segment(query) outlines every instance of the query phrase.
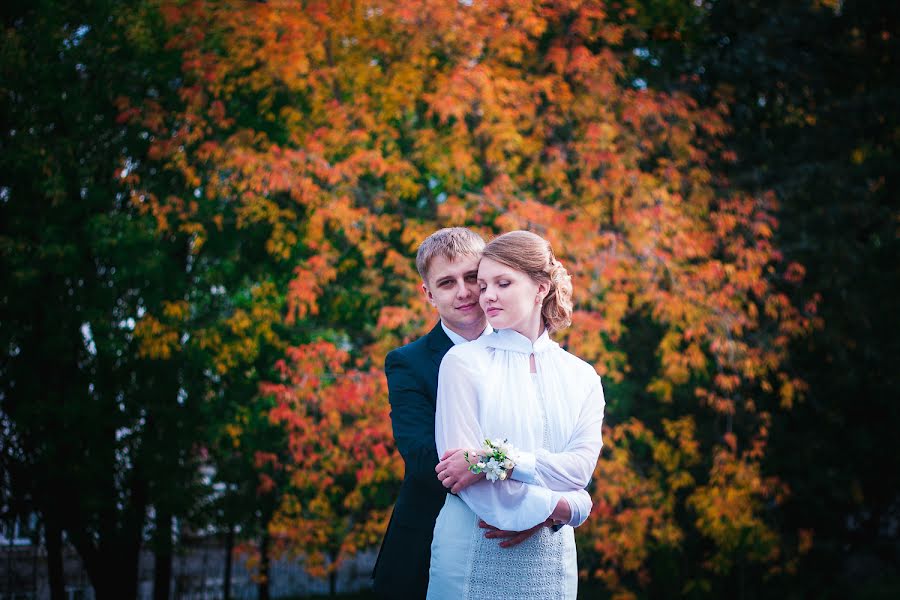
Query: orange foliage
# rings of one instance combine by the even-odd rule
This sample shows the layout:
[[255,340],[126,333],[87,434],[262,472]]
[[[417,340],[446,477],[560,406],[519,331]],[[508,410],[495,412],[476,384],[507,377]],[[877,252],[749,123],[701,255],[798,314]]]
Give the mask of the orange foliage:
[[[578,536],[598,560],[587,576],[602,578],[616,593],[627,593],[626,574],[647,582],[646,558],[653,547],[678,545],[687,532],[675,508],[696,514],[695,527],[717,548],[708,565],[716,572],[726,568],[738,538],[773,548],[773,534],[759,514],[763,499],[776,501],[779,487],[759,478],[759,461],[765,448],[766,407],[788,407],[802,398],[803,385],[783,369],[789,342],[815,325],[815,300],[800,309],[779,289],[803,278],[802,265],[784,265],[774,242],[776,199],[736,194],[711,165],[731,156],[718,139],[729,130],[723,112],[698,107],[692,98],[629,86],[619,44],[638,34],[606,15],[617,8],[596,0],[554,2],[422,0],[327,3],[159,0],[159,6],[183,61],[182,105],[174,111],[149,98],[138,107],[120,99],[120,119],[146,129],[152,136],[148,157],[196,189],[197,202],[157,197],[133,181],[132,203],[157,219],[161,233],[177,225],[199,237],[195,252],[225,224],[265,232],[265,249],[273,263],[297,264],[285,291],[286,325],[305,323],[346,333],[353,358],[324,341],[291,349],[280,367],[284,381],[263,388],[280,400],[270,417],[290,432],[295,497],[284,505],[277,528],[324,569],[321,552],[342,556],[377,539],[387,508],[371,508],[372,489],[400,477],[390,438],[383,379],[376,371],[348,369],[347,364],[379,364],[387,350],[426,329],[430,314],[418,297],[418,277],[410,262],[416,245],[433,228],[466,223],[484,232],[529,228],[549,238],[573,277],[576,305],[575,326],[563,340],[573,352],[590,360],[609,381],[627,381],[631,358],[617,347],[633,317],[652,320],[662,333],[654,350],[659,366],[645,390],[665,406],[694,401],[685,419],[643,424],[616,413],[616,398],[610,397],[610,447],[596,468],[597,515]],[[236,313],[224,327],[200,336],[224,373],[254,348],[239,344],[241,330],[266,338],[272,314],[260,316],[264,329],[256,332],[254,317]],[[345,322],[323,322],[323,302],[344,290],[357,302]],[[165,353],[167,330],[148,318],[139,333],[148,352]],[[728,424],[701,453],[695,419]],[[775,554],[756,550],[750,559],[773,565]],[[636,444],[648,447],[651,459],[633,451]],[[714,525],[723,518],[734,521],[724,529]]]

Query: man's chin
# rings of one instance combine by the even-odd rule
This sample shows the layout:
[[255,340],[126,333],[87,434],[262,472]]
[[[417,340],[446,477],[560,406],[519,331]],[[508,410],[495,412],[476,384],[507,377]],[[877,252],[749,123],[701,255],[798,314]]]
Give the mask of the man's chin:
[[483,312],[479,311],[475,314],[463,313],[462,318],[458,318],[453,320],[454,325],[458,328],[463,329],[470,329],[479,327],[483,328],[488,324]]

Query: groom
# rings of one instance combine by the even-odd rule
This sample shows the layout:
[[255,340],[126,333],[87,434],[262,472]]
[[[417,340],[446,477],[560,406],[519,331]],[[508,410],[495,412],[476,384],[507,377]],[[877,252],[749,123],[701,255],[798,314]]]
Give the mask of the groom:
[[[416,256],[416,267],[423,281],[422,287],[428,300],[438,311],[441,320],[427,335],[388,354],[385,363],[394,438],[405,465],[405,475],[374,570],[374,590],[380,598],[426,598],[431,545],[435,521],[450,488],[455,493],[484,477],[467,472],[463,449],[443,457],[440,466],[443,483],[436,476],[435,414],[438,372],[442,358],[453,345],[473,340],[491,331],[479,303],[480,290],[477,281],[478,264],[485,244],[479,235],[465,228],[456,227],[438,230],[421,243]],[[482,522],[486,537],[502,539],[500,546],[508,547],[521,543],[536,531],[537,527],[524,532],[500,531]]]

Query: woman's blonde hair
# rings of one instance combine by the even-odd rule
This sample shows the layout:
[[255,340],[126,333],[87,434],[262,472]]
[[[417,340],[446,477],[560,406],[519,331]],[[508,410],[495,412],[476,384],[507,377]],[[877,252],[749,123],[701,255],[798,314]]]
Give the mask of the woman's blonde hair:
[[482,256],[503,264],[524,273],[537,283],[549,284],[549,291],[543,300],[542,315],[545,326],[552,333],[570,326],[573,307],[571,278],[565,268],[555,257],[549,242],[538,235],[528,231],[518,230],[503,234],[492,240],[485,246]]

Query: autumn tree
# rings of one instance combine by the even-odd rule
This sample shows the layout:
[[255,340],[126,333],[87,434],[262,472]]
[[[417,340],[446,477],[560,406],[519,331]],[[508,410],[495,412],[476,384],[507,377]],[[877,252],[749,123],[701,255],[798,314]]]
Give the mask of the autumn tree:
[[704,96],[699,68],[680,74],[679,34],[700,46],[716,12],[669,2],[380,0],[327,2],[150,0],[132,5],[22,9],[7,20],[3,67],[17,87],[1,100],[15,127],[3,130],[3,202],[3,300],[3,415],[12,432],[16,468],[65,476],[25,478],[27,492],[45,498],[88,487],[84,501],[62,516],[40,507],[55,540],[64,528],[81,552],[99,597],[128,597],[134,589],[137,551],[151,506],[160,557],[167,556],[173,516],[198,517],[215,483],[224,484],[222,525],[280,550],[300,553],[324,576],[358,548],[376,543],[399,472],[391,445],[380,365],[387,350],[427,329],[432,317],[420,296],[412,256],[418,243],[437,226],[467,224],[488,235],[513,228],[529,228],[549,238],[575,280],[577,312],[562,342],[598,368],[608,394],[606,445],[592,488],[598,515],[578,533],[584,578],[624,598],[678,589],[685,595],[722,594],[733,580],[759,581],[793,569],[806,541],[777,523],[790,486],[767,467],[773,431],[802,399],[807,383],[794,372],[788,351],[816,324],[816,289],[804,286],[806,255],[784,255],[779,197],[765,185],[743,186],[732,130],[735,114],[721,96]]
[[348,353],[326,340],[288,349],[286,358],[277,365],[280,375],[278,382],[264,384],[260,393],[272,396],[277,402],[268,415],[272,422],[281,425],[288,435],[286,461],[273,454],[260,454],[258,460],[285,472],[289,481],[278,515],[272,527],[284,546],[303,559],[306,569],[313,575],[329,577],[332,596],[336,589],[337,572],[343,562],[362,548],[372,547],[380,540],[386,526],[396,486],[392,485],[402,477],[402,462],[394,447],[389,420],[385,380],[379,368],[355,368]]
[[740,158],[728,168],[731,179],[744,190],[773,189],[780,201],[777,243],[786,257],[809,267],[798,295],[820,294],[823,325],[809,338],[791,347],[788,366],[810,384],[804,401],[773,417],[772,442],[764,460],[767,472],[776,474],[790,489],[778,516],[786,538],[807,547],[795,573],[777,582],[806,596],[895,595],[900,577],[890,549],[897,547],[897,531],[890,526],[900,495],[900,467],[894,454],[872,451],[891,444],[899,415],[893,398],[897,383],[895,364],[900,353],[896,336],[897,316],[887,299],[897,287],[898,199],[897,78],[891,73],[900,58],[900,14],[897,5],[871,2],[803,2],[715,2],[703,22],[704,32],[679,70],[699,73],[692,92],[702,103],[728,103],[733,130],[729,138]]
[[[803,279],[804,267],[784,261],[775,243],[777,201],[771,193],[736,191],[719,167],[736,158],[720,140],[729,131],[724,106],[704,108],[683,91],[651,89],[629,71],[639,30],[631,8],[603,3],[439,2],[297,3],[161,3],[161,8],[184,58],[184,104],[179,115],[158,115],[152,103],[132,108],[148,123],[174,119],[191,126],[156,130],[153,155],[187,177],[197,174],[205,202],[229,202],[245,222],[267,223],[269,254],[298,265],[287,290],[288,320],[309,329],[328,328],[345,337],[353,352],[376,352],[414,332],[422,321],[409,257],[417,242],[436,225],[467,222],[488,233],[522,226],[547,235],[575,275],[578,305],[575,326],[564,341],[606,376],[611,401],[609,411],[611,459],[598,467],[595,499],[619,516],[616,527],[646,533],[631,542],[690,560],[696,567],[682,575],[684,587],[708,588],[736,573],[767,573],[786,560],[767,507],[780,502],[782,486],[761,473],[773,407],[791,406],[804,383],[783,368],[789,343],[810,328],[816,304],[792,302],[782,290]],[[628,555],[628,547],[603,548],[599,532],[581,537],[590,561],[585,575],[602,578],[611,589],[639,589],[648,585],[654,553]],[[621,487],[637,476],[649,491],[638,498],[621,495]],[[185,212],[201,236],[214,226]],[[150,199],[150,211],[168,210],[166,198]],[[631,437],[646,450],[627,452]]]

